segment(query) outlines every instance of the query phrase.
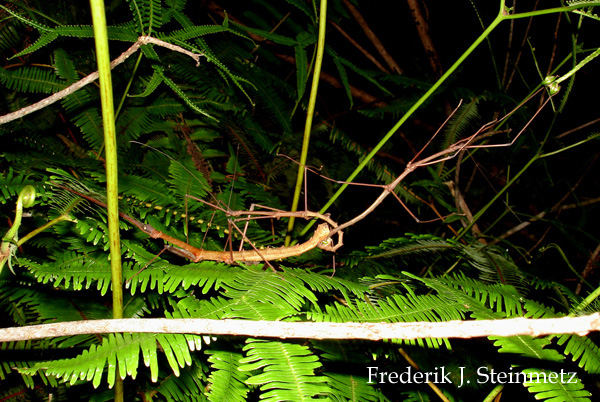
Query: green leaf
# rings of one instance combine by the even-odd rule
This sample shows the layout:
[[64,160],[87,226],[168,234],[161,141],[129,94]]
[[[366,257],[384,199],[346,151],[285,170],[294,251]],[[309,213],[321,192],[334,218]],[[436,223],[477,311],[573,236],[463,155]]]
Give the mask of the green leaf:
[[239,370],[239,363],[242,357],[242,354],[221,350],[209,350],[205,352],[209,355],[208,361],[211,363],[212,370],[208,381],[211,385],[207,396],[209,401],[213,402],[246,401],[249,388],[245,383],[250,374],[244,371]]
[[262,370],[260,374],[254,375],[246,380],[246,384],[253,385],[260,385],[261,395],[261,400],[272,402],[283,400],[298,401],[313,398],[317,396],[329,393],[330,389],[327,385],[327,377],[315,375],[315,370],[321,367],[318,357],[312,353],[308,347],[291,343],[287,343],[263,340],[249,339],[243,349],[248,356],[241,359],[239,370],[244,371]]
[[592,394],[586,390],[578,377],[573,373],[562,371],[560,373],[547,370],[530,368],[521,371],[526,375],[526,380],[523,384],[529,392],[535,395],[535,400],[544,400],[550,402],[580,402],[591,401]]

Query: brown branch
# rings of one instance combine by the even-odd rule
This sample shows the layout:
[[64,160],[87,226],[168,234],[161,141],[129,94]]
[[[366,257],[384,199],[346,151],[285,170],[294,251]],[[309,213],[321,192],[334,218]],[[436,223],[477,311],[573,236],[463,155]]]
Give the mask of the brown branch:
[[439,322],[373,323],[344,322],[346,323],[310,322],[257,321],[228,319],[221,320],[207,319],[172,319],[158,318],[112,319],[66,322],[7,328],[0,329],[0,342],[19,341],[51,337],[120,332],[133,333],[173,333],[207,335],[225,335],[280,338],[285,339],[363,339],[368,340],[442,338],[471,338],[493,336],[541,336],[553,334],[576,334],[583,337],[591,332],[600,330],[600,312],[585,316],[537,319],[517,318],[494,320],[453,321]]
[[343,2],[346,7],[360,26],[367,37],[371,42],[391,69],[393,71],[398,74],[402,74],[404,72],[402,70],[392,57],[387,51],[383,44],[371,29],[366,21],[357,8],[348,0],[343,0]]
[[[367,92],[363,90],[350,85],[351,94],[354,98],[358,99],[367,104],[371,104],[377,107],[384,107],[388,105],[376,97]],[[342,84],[338,79],[331,75],[325,72],[321,72],[320,77],[321,80],[335,88],[339,89],[344,88]],[[281,54],[275,53],[276,57],[291,64],[295,64],[295,58],[292,56]]]
[[[33,104],[2,116],[0,116],[0,125],[2,125],[25,116],[34,112],[42,109],[66,97],[96,80],[99,75],[97,71],[88,75],[82,79],[60,91],[53,94]],[[204,55],[191,52],[181,47],[150,36],[141,36],[135,43],[110,63],[111,70],[122,63],[143,45],[148,44],[154,44],[181,53],[185,54],[191,57],[195,60],[198,66],[200,62],[200,58]]]
[[418,0],[407,0],[408,5],[412,16],[415,22],[419,37],[423,46],[431,68],[436,77],[440,77],[442,74],[442,68],[439,56],[431,38],[428,24],[422,13]]
[[330,25],[331,25],[351,44],[370,61],[381,71],[385,73],[389,74],[389,71],[367,50],[363,47],[355,40],[341,27],[333,21],[329,21]]

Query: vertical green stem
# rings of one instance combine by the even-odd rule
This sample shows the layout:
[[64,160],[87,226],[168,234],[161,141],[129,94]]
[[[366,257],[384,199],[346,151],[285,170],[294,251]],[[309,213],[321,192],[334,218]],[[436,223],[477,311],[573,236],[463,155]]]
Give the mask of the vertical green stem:
[[[325,41],[327,4],[327,0],[321,0],[319,14],[319,28],[316,57],[313,73],[311,89],[305,123],[303,140],[300,161],[298,168],[297,179],[291,209],[292,212],[297,211],[304,175],[305,166],[307,157],[309,144],[316,101],[325,45]],[[295,219],[291,217],[288,224],[288,233],[284,244],[289,245],[291,238],[291,231],[293,230]]]
[[[103,0],[90,0],[91,11],[92,15],[98,68],[104,133],[107,187],[107,205],[111,266],[113,313],[113,318],[117,319],[123,316],[122,276],[118,205],[118,174],[115,121],[113,99],[106,19]],[[123,385],[120,375],[117,370],[115,388],[115,401],[124,401]]]

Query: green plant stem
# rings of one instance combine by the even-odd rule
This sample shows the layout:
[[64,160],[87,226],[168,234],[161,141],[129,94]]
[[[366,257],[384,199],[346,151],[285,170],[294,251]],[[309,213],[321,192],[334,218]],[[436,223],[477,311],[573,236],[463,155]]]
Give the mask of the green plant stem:
[[580,304],[576,306],[575,311],[575,312],[568,315],[572,316],[576,315],[574,314],[582,310],[588,306],[596,299],[600,296],[600,287],[598,287],[583,300]]
[[483,402],[490,402],[494,401],[498,394],[503,390],[504,386],[502,385],[497,385],[497,386],[493,388],[491,392],[484,398]]
[[570,6],[558,7],[527,12],[512,14],[505,15],[503,19],[509,20],[514,19],[526,18],[556,13],[572,11],[582,8],[586,8],[596,6],[600,6],[600,0],[595,2],[591,2],[584,4],[575,4]]
[[115,115],[115,122],[118,117],[124,103],[125,99],[126,99],[134,79],[140,63],[141,59],[143,55],[140,51],[137,58],[132,72],[129,80],[124,91],[116,110]]
[[[305,123],[303,141],[296,182],[292,203],[291,210],[293,212],[297,211],[304,176],[313,119],[317,96],[324,51],[327,15],[327,0],[321,0],[319,14],[319,28],[316,57],[313,73],[311,89]],[[293,230],[295,220],[292,216],[288,223],[287,233],[285,241],[286,246],[289,245],[291,238],[291,231]]]
[[[118,197],[118,173],[115,120],[113,98],[106,18],[103,0],[90,0],[90,4],[93,23],[97,62],[98,67],[104,134],[107,187],[107,203],[112,285],[113,319],[123,318],[122,270],[121,263],[121,252],[119,230]],[[117,378],[114,391],[115,401],[120,402],[124,400],[123,383],[117,370]]]
[[50,221],[36,229],[30,232],[19,240],[16,245],[19,247],[26,242],[38,234],[58,223],[67,220],[72,220],[71,216],[67,214],[64,214]]

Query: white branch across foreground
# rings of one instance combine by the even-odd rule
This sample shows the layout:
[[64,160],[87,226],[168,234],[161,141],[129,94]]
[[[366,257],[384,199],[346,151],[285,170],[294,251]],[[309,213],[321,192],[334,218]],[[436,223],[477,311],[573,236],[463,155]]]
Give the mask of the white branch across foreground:
[[584,336],[591,332],[600,330],[600,312],[585,316],[539,319],[518,318],[494,320],[456,321],[439,322],[375,323],[364,323],[348,322],[344,323],[310,322],[256,321],[227,319],[222,320],[204,319],[115,319],[76,321],[7,328],[0,329],[0,342],[30,340],[51,337],[120,332],[127,333],[173,333],[207,335],[225,335],[280,338],[325,339],[363,339],[368,340],[438,338],[469,338],[493,336],[511,336],[524,335],[535,336],[570,333]]

